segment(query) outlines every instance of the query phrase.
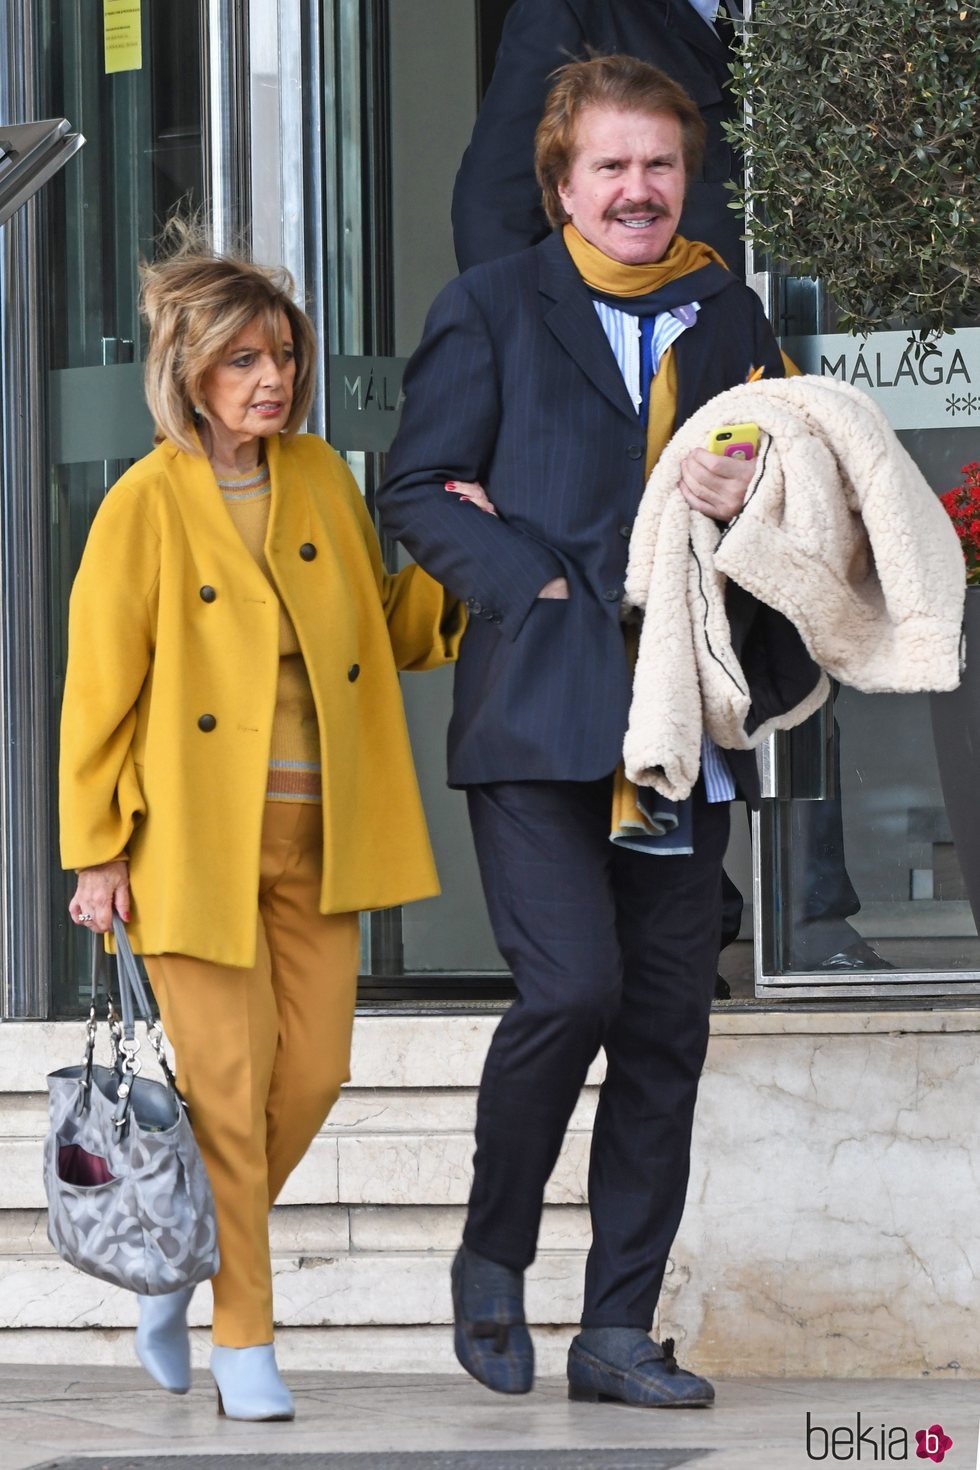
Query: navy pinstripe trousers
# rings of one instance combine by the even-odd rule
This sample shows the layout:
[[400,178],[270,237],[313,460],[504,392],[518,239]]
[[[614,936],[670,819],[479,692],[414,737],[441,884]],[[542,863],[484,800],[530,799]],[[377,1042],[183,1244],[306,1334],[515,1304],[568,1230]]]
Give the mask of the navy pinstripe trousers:
[[468,787],[467,795],[478,860],[496,940],[512,971],[518,994],[494,1034],[484,1068],[477,1109],[475,1173],[463,1240],[473,1251],[520,1271],[534,1259],[545,1187],[591,1062],[603,1046],[608,1060],[593,1132],[589,1177],[593,1241],[587,1264],[582,1326],[651,1326],[669,1252],[682,1214],[688,1178],[691,1126],[706,1046],[720,939],[722,865],[729,829],[729,804],[707,804],[700,782],[695,792],[693,855],[653,856],[617,848],[608,842],[612,777],[590,782],[509,782]]

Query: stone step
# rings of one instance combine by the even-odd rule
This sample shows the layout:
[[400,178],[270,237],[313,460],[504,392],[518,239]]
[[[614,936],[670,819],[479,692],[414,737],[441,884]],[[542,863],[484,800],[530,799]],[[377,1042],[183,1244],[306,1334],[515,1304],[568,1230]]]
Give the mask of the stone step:
[[[449,1275],[451,1251],[433,1251],[426,1253],[375,1254],[370,1252],[329,1256],[277,1255],[273,1259],[276,1323],[285,1327],[426,1326],[451,1322]],[[12,1329],[68,1329],[132,1327],[136,1321],[135,1295],[104,1283],[72,1268],[55,1255],[9,1258],[0,1262],[4,1325]],[[584,1261],[583,1252],[541,1252],[527,1274],[526,1309],[530,1323],[561,1323],[575,1320],[580,1309]],[[190,1316],[191,1326],[203,1326],[211,1321],[211,1291],[207,1284],[194,1293]]]
[[[357,1206],[349,1211],[352,1250],[383,1252],[455,1251],[461,1238],[465,1214],[464,1205],[439,1207],[399,1206]],[[583,1205],[546,1205],[542,1217],[539,1245],[542,1251],[552,1252],[587,1251],[591,1243],[591,1223],[588,1208]]]
[[[499,1011],[453,1015],[441,1010],[426,1015],[365,1012],[355,1017],[351,1072],[358,1088],[401,1089],[477,1088],[489,1042],[500,1017]],[[80,1061],[84,1043],[82,1022],[7,1022],[0,1025],[0,1076],[5,1090],[14,1093],[42,1092],[45,1073]],[[605,1070],[601,1054],[589,1071],[588,1084],[597,1085]],[[99,1044],[105,1054],[104,1034]]]
[[[269,1218],[269,1236],[273,1252],[284,1255],[332,1255],[350,1251],[392,1252],[421,1251],[454,1251],[463,1235],[464,1205],[337,1205],[276,1205]],[[54,1250],[47,1238],[47,1210],[4,1210],[0,1215],[0,1262],[11,1255],[54,1255]],[[588,1209],[580,1205],[545,1205],[539,1238],[542,1251],[587,1251],[593,1235]]]
[[[273,1253],[317,1255],[364,1251],[378,1253],[454,1251],[461,1238],[465,1214],[464,1206],[301,1206],[277,1206],[270,1217],[270,1238]],[[45,1209],[0,1211],[0,1262],[7,1256],[53,1255],[47,1234]],[[539,1240],[541,1249],[554,1251],[587,1250],[592,1237],[588,1210],[583,1206],[545,1206]]]
[[[461,1205],[468,1199],[472,1169],[473,1139],[469,1130],[431,1134],[342,1133],[329,1129],[320,1134],[285,1186],[282,1197],[283,1204]],[[40,1138],[0,1138],[0,1210],[41,1208],[45,1203],[42,1176],[42,1142]],[[568,1132],[545,1196],[550,1204],[580,1204],[585,1202],[590,1132]]]
[[[474,1127],[477,1095],[474,1089],[419,1090],[354,1088],[349,1083],[343,1090],[322,1131],[325,1135],[359,1133],[384,1134],[432,1134],[446,1132],[471,1132]],[[20,1094],[0,1092],[0,1139],[42,1139],[48,1128],[47,1094],[42,1093]],[[569,1126],[574,1130],[591,1128],[597,1101],[597,1088],[587,1087],[573,1111]]]
[[[276,1330],[277,1360],[285,1373],[304,1371],[363,1373],[424,1373],[455,1374],[463,1384],[467,1378],[454,1357],[451,1328],[444,1326],[403,1327],[289,1328]],[[69,1331],[52,1329],[0,1330],[0,1364],[70,1365],[132,1367],[136,1362],[131,1329],[90,1329]],[[568,1344],[578,1328],[570,1323],[551,1327],[538,1325],[534,1331],[536,1369],[539,1377],[564,1375]],[[210,1334],[205,1328],[191,1331],[192,1362],[195,1371],[205,1372],[210,1352]],[[487,1396],[488,1409],[496,1402]]]

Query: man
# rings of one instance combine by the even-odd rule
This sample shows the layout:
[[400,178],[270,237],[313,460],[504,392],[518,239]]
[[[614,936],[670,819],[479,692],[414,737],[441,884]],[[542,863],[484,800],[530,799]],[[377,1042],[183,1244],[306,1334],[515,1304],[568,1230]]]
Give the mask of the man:
[[[632,55],[659,66],[696,100],[707,132],[702,164],[688,184],[679,229],[688,238],[704,241],[717,250],[733,273],[744,276],[743,218],[733,206],[728,182],[738,177],[738,161],[727,141],[723,125],[737,114],[729,89],[735,26],[743,15],[740,0],[517,0],[507,15],[494,72],[455,182],[452,211],[456,255],[460,270],[524,248],[544,238],[550,228],[534,173],[534,135],[553,71],[565,61],[591,53]],[[795,875],[780,965],[786,969],[846,972],[891,968],[847,921],[861,905],[845,867],[837,727],[834,722],[828,758],[834,773],[833,796],[823,801],[793,801],[789,808],[794,837]],[[735,884],[723,874],[722,948],[739,937],[744,900]],[[725,999],[731,993],[727,982],[718,975],[715,995]]]
[[543,238],[550,230],[534,175],[534,134],[554,70],[571,59],[594,53],[633,55],[656,65],[686,89],[696,102],[707,130],[702,166],[689,186],[679,229],[686,237],[709,242],[735,273],[743,274],[742,219],[731,207],[732,195],[725,185],[738,171],[722,125],[736,115],[729,89],[733,16],[741,15],[736,0],[719,5],[716,0],[517,0],[507,16],[493,74],[455,183],[452,212],[455,248],[460,269],[522,249]]
[[[640,852],[610,843],[610,813],[630,701],[630,672],[620,614],[629,535],[649,468],[674,428],[715,393],[760,371],[781,376],[781,357],[757,299],[707,249],[675,234],[688,178],[698,170],[704,129],[696,105],[665,73],[621,55],[570,64],[559,73],[537,135],[537,167],[554,233],[533,248],[475,268],[445,288],[430,311],[423,339],[406,372],[403,417],[378,502],[384,524],[428,570],[466,601],[470,616],[458,663],[449,744],[449,782],[465,789],[491,922],[519,994],[492,1039],[480,1089],[473,1184],[462,1247],[452,1267],[457,1356],[471,1374],[498,1392],[526,1392],[533,1382],[533,1352],[523,1313],[523,1272],[534,1257],[545,1187],[590,1063],[602,1046],[608,1061],[594,1128],[589,1181],[593,1242],[587,1263],[582,1330],[568,1354],[570,1393],[650,1405],[709,1404],[714,1390],[648,1336],[686,1189],[693,1108],[705,1052],[719,941],[721,867],[728,834],[728,802],[737,791],[757,802],[758,780],[753,755],[703,746],[703,774],[679,816],[690,826],[692,853]],[[819,676],[792,630],[732,586],[729,608],[737,648],[750,636],[768,673],[767,708],[780,707],[781,677],[811,689]],[[752,467],[698,450],[685,461],[682,492],[692,509],[726,522],[741,506]],[[493,516],[445,487],[479,481],[497,512]]]

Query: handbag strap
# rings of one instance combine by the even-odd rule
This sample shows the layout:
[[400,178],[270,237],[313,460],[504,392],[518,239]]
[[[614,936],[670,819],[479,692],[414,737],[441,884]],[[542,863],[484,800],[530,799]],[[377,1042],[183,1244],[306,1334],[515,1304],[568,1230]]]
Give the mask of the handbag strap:
[[154,1024],[151,1008],[125,926],[118,914],[113,914],[113,928],[116,944],[117,969],[123,1022],[123,1037],[128,1041],[135,1040],[135,1022],[138,1016],[150,1030]]
[[106,1020],[108,1025],[113,1067],[118,1066],[120,1061],[119,1045],[122,1035],[120,1018],[115,1006],[110,983],[107,978],[105,949],[100,935],[91,934],[91,956],[90,1009],[86,1024],[86,1044],[82,1061],[84,1068],[82,1105],[86,1104],[91,1087],[98,1027],[97,1007],[99,1002],[100,990],[104,988],[106,996]]
[[142,1069],[137,1054],[140,1047],[135,1034],[136,1018],[142,1019],[146,1026],[148,1039],[155,1052],[166,1082],[181,1108],[186,1109],[186,1105],[164,1051],[162,1026],[154,1019],[148,996],[122,919],[114,913],[113,920],[122,1022],[122,1035],[118,1043],[121,1069],[124,1075],[117,1094],[119,1100],[113,1122],[118,1129],[125,1128],[131,1095],[132,1080]]

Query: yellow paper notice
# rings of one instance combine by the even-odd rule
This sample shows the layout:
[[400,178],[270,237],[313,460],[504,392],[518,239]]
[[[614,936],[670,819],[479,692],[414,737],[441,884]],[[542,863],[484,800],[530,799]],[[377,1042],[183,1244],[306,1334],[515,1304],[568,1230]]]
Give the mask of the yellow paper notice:
[[106,74],[142,69],[141,25],[141,0],[103,0],[103,13],[105,68]]

